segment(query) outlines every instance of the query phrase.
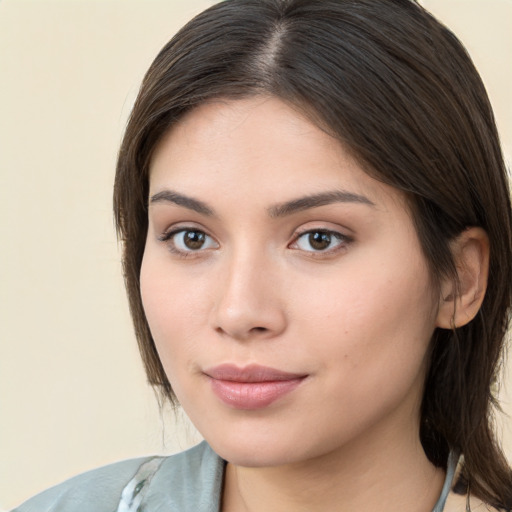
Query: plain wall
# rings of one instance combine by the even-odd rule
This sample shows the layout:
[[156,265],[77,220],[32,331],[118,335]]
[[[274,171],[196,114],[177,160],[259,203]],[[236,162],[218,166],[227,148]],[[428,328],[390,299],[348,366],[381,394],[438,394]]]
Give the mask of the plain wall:
[[[117,148],[141,78],[157,51],[186,20],[213,2],[204,0],[60,0],[0,0],[0,485],[0,507],[9,508],[38,491],[76,473],[117,460],[149,453],[177,451],[197,441],[198,436],[184,423],[161,418],[152,392],[146,385],[128,315],[111,212],[112,185]],[[489,90],[507,154],[512,155],[512,2],[508,0],[425,0],[425,4],[460,35],[476,61]],[[506,450],[512,454],[512,434],[505,423]],[[511,413],[510,402],[505,393],[505,409]]]

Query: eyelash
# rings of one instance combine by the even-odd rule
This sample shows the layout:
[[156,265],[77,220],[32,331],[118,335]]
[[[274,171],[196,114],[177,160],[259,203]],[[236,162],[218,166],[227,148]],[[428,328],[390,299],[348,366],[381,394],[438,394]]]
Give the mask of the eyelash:
[[[310,253],[310,256],[317,257],[321,257],[327,255],[334,255],[340,251],[345,250],[350,243],[353,242],[353,238],[333,230],[318,228],[320,229],[308,229],[297,233],[293,241],[289,247],[294,249],[301,250],[298,246],[298,243],[302,238],[307,236],[309,238],[308,242],[311,247],[311,235],[318,235],[329,238],[329,246],[325,249],[313,249],[311,250],[301,249],[305,252]],[[334,247],[329,247],[333,241],[338,241]]]
[[169,249],[172,253],[185,258],[192,256],[211,248],[212,247],[205,247],[207,248],[200,247],[196,250],[192,249],[187,250],[178,248],[176,245],[175,237],[180,234],[193,233],[199,234],[204,237],[207,243],[213,241],[218,247],[218,243],[209,235],[205,231],[198,228],[188,227],[180,227],[164,233],[159,237],[158,240],[167,244]]
[[[321,257],[327,255],[333,255],[347,248],[350,243],[353,242],[353,238],[333,230],[323,229],[309,229],[296,233],[293,240],[287,247],[296,250],[301,250],[310,256],[315,257]],[[158,237],[159,242],[167,243],[169,251],[184,258],[193,256],[210,249],[218,248],[219,244],[209,235],[205,231],[201,229],[190,227],[180,227],[164,233]],[[205,243],[211,246],[205,247],[202,245],[196,249],[185,249],[177,247],[175,237],[181,234],[185,235],[187,233],[194,233],[204,238]],[[324,249],[315,249],[311,245],[312,241],[311,236],[321,235],[319,242],[328,241],[328,246]],[[308,236],[308,242],[312,250],[305,249],[300,247],[299,242],[302,238]],[[337,242],[334,247],[330,247],[333,242]],[[212,242],[217,247],[211,247]],[[185,243],[181,241],[181,246]]]

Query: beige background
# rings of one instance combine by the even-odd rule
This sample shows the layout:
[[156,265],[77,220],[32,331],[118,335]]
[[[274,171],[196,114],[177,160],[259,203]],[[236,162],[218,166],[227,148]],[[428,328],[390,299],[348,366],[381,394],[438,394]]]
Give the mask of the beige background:
[[[120,273],[119,256],[111,216],[111,192],[116,152],[125,122],[144,71],[163,44],[192,15],[213,2],[204,0],[83,0],[0,0],[0,485],[0,507],[10,508],[30,495],[73,474],[109,462],[148,453],[178,450],[196,441],[194,431],[171,418],[161,419],[153,395],[146,385],[135,347]],[[460,35],[479,67],[490,92],[507,154],[512,154],[512,0],[425,0],[425,4]],[[505,421],[506,450],[512,455],[512,434]],[[505,408],[512,411],[507,398]]]

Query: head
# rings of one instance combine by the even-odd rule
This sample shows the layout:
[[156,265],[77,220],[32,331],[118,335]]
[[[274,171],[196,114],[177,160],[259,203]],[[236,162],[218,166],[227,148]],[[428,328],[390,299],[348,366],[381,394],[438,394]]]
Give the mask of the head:
[[[488,422],[493,400],[492,392],[507,326],[511,288],[511,222],[508,186],[492,111],[483,85],[467,54],[454,35],[412,0],[228,0],[210,8],[184,27],[160,52],[147,73],[131,116],[119,154],[114,197],[116,220],[123,244],[125,276],[136,333],[149,380],[171,401],[175,398],[151,335],[140,295],[140,274],[148,228],[148,205],[151,161],[162,140],[191,113],[211,102],[270,96],[286,104],[342,145],[368,176],[402,194],[428,270],[432,291],[446,313],[431,336],[421,407],[420,434],[426,454],[434,464],[444,466],[449,448],[463,451],[468,467],[480,465],[478,447],[494,441]],[[457,243],[468,229],[477,228],[488,236],[489,254],[487,291],[480,307],[469,320],[462,318],[464,288],[457,262]]]

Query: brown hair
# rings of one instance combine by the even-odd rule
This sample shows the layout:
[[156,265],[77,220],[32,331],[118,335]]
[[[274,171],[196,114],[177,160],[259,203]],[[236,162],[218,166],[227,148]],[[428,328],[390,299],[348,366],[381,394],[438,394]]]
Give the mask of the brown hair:
[[461,479],[474,495],[493,505],[512,509],[512,474],[492,432],[492,414],[496,401],[493,395],[508,322],[512,282],[511,211],[507,179],[492,111],[482,81],[457,37],[412,0],[228,0],[211,7],[186,25],[161,51],[146,74],[128,124],[119,155],[114,193],[115,214],[120,237],[124,244],[124,272],[135,329],[149,381],[173,402],[174,396],[155,348],[140,299],[139,276],[147,229],[148,169],[152,152],[164,133],[189,110],[209,99],[220,96],[233,98],[270,93],[304,111],[317,123],[348,147],[371,176],[407,193],[421,244],[435,280],[456,275],[449,242],[469,226],[481,226],[489,234],[491,254],[488,288],[480,313],[468,325],[452,330],[436,329],[431,344],[431,362],[425,385],[420,436],[427,456],[437,466],[445,466],[449,449],[460,451],[465,456]]

